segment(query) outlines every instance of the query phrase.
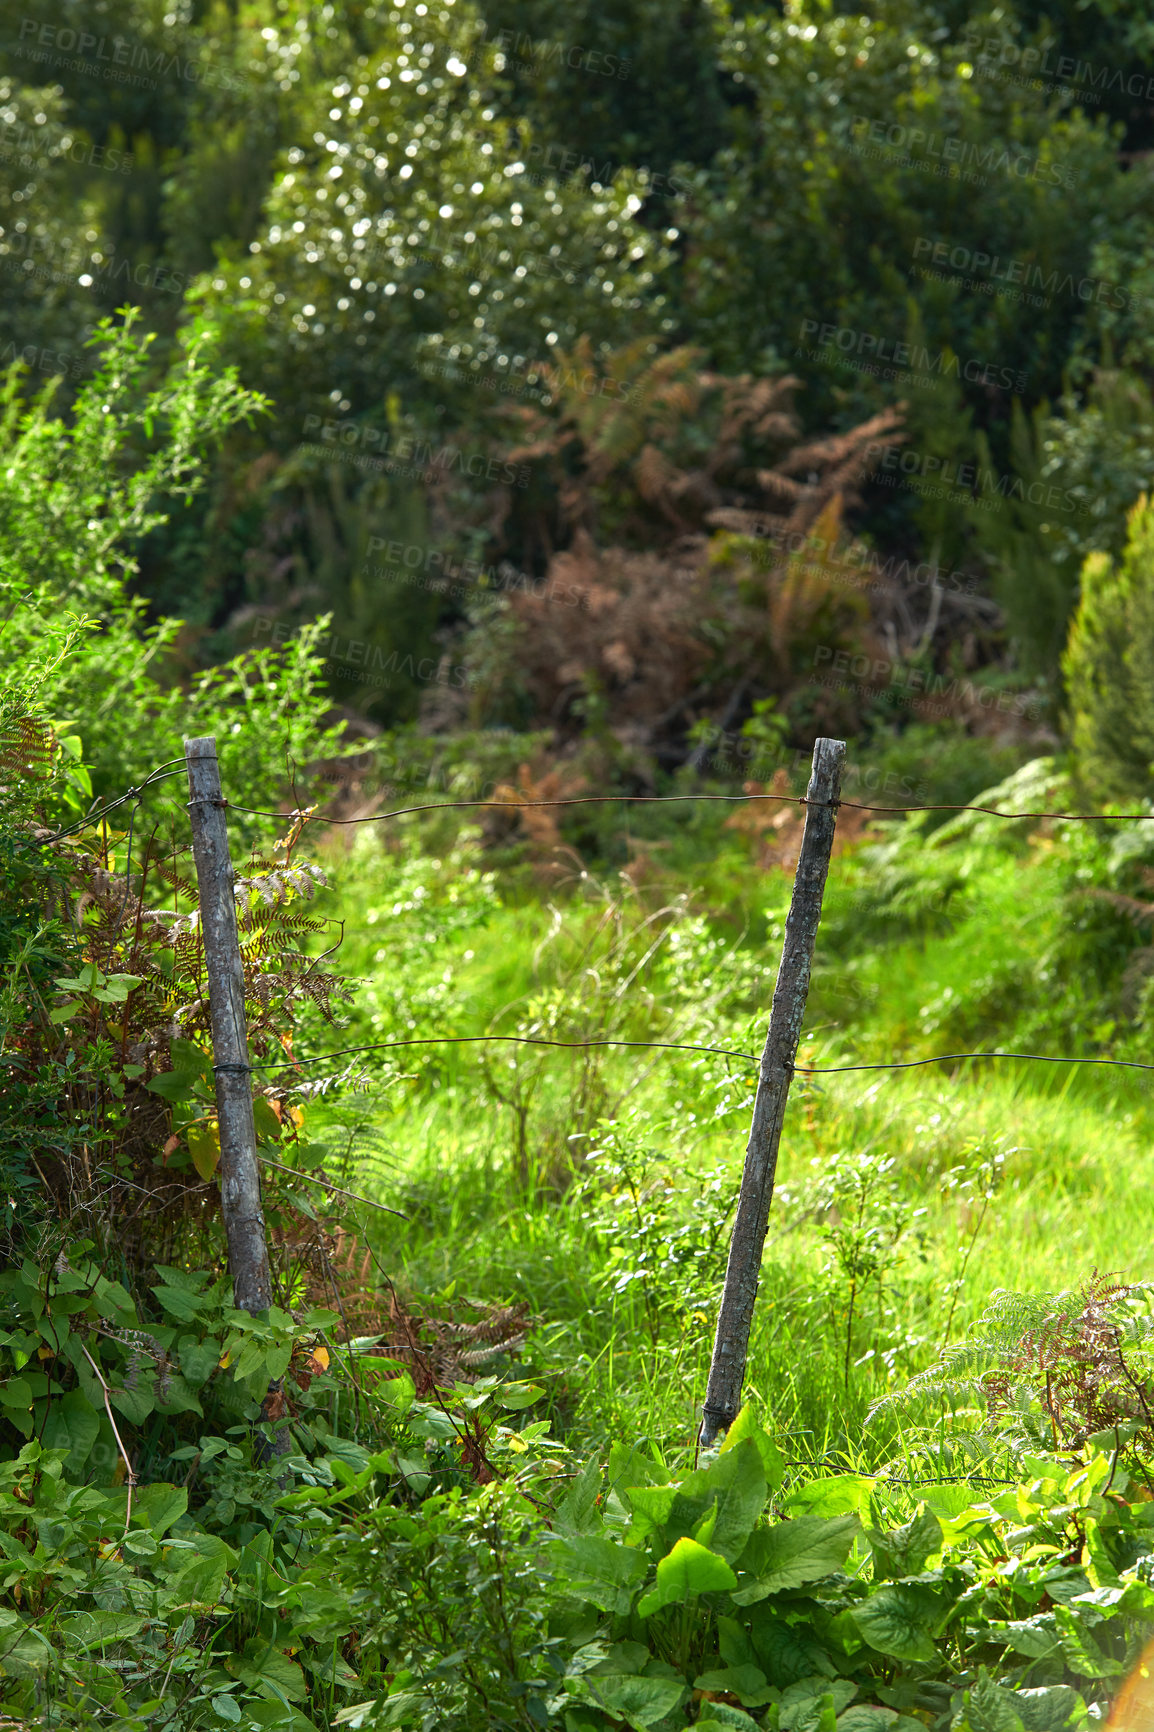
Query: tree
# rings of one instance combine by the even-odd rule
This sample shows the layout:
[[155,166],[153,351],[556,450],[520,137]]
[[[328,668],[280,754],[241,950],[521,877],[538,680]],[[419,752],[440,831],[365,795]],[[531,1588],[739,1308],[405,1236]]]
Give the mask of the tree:
[[220,731],[231,796],[260,805],[286,773],[285,751],[303,763],[335,745],[336,734],[324,731],[315,634],[295,640],[286,654],[253,653],[180,686],[173,663],[181,621],[167,618],[148,624],[144,603],[130,593],[140,539],[165,520],[173,504],[194,498],[205,479],[205,455],[227,429],[264,406],[229,370],[214,367],[214,335],[206,328],[191,331],[181,363],[166,377],[155,377],[147,337],[137,336],[131,314],[120,325],[107,321],[98,330],[95,376],[80,387],[68,421],[51,414],[51,385],[29,405],[21,399],[22,364],[9,368],[0,407],[0,655],[11,687],[28,687],[41,713],[81,738],[98,786],[122,787],[181,750],[181,734]]
[[1104,552],[1090,555],[1082,568],[1081,596],[1063,663],[1068,692],[1073,746],[1080,776],[1099,798],[1146,799],[1154,795],[1154,503],[1144,493],[1129,515],[1127,544],[1117,562]]

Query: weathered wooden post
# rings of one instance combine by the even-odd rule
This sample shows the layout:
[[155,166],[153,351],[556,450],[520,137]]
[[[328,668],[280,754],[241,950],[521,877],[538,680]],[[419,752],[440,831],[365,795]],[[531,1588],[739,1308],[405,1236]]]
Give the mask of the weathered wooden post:
[[253,1313],[269,1309],[271,1302],[271,1279],[257,1161],[244,1000],[244,982],[234,899],[234,875],[229,853],[226,818],[214,737],[184,740],[189,786],[193,852],[199,890],[200,918],[208,980],[215,1086],[220,1135],[222,1208],[236,1308]]
[[805,825],[763,1055],[707,1386],[700,1437],[702,1446],[709,1447],[731,1426],[739,1408],[784,1114],[805,1012],[813,956],[835,827],[845,742],[821,738],[815,742],[806,806]]

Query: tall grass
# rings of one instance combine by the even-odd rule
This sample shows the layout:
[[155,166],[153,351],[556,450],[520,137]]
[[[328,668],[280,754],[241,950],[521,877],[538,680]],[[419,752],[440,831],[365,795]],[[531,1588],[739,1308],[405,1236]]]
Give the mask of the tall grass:
[[[501,1045],[416,1048],[398,1056],[406,1079],[383,1093],[376,1117],[390,1160],[382,1194],[410,1218],[366,1221],[377,1254],[414,1305],[438,1309],[469,1299],[528,1303],[534,1319],[526,1365],[548,1384],[554,1427],[581,1448],[622,1436],[651,1440],[671,1463],[692,1456],[756,1066],[711,1055],[601,1051],[594,1055]],[[926,1365],[980,1313],[991,1289],[1054,1290],[1102,1268],[1151,1276],[1150,1095],[1135,1074],[1005,1062],[797,1079],[787,1114],[749,1363],[748,1387],[796,1458],[880,1462],[898,1445],[893,1421],[865,1425],[870,1404]],[[697,814],[667,851],[651,846],[641,874],[579,872],[541,888],[531,864],[493,878],[473,832],[459,832],[432,854],[417,834],[392,849],[363,840],[340,869],[348,967],[365,980],[354,1032],[363,1039],[494,1030],[693,1041],[759,1052],[790,888],[788,872],[756,870],[740,837]],[[1113,927],[1081,980],[1072,968],[1083,905],[1071,909],[1070,875],[1085,868],[1084,841],[1038,844],[1011,825],[941,843],[903,836],[838,857],[831,872],[803,1060],[814,1063],[870,1062],[1031,1042],[1035,1051],[1081,1051],[1102,1040],[1101,1001],[1126,954]]]

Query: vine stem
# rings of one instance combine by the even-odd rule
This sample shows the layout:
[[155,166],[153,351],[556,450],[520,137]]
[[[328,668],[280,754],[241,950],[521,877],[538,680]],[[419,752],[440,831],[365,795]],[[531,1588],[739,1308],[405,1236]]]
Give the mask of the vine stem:
[[127,1503],[124,1533],[129,1532],[132,1510],[132,1495],[135,1482],[135,1475],[128,1455],[116,1425],[110,1401],[110,1388],[99,1367],[85,1345],[81,1342],[81,1350],[84,1354],[100,1384],[106,1410],[115,1439],[126,1470]]

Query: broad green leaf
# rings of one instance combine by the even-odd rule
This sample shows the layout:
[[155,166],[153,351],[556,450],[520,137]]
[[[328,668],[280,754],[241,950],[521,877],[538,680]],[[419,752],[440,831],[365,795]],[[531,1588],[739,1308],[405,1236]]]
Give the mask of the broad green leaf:
[[694,1723],[700,1732],[758,1732],[758,1723],[749,1715],[727,1703],[716,1701],[705,1701],[703,1705],[703,1717]]
[[16,1612],[0,1608],[0,1675],[20,1679],[29,1679],[57,1663],[56,1651],[43,1634]]
[[1057,1566],[1047,1570],[1041,1579],[1041,1585],[1053,1601],[1060,1605],[1067,1606],[1093,1590],[1084,1570],[1075,1566]]
[[249,1639],[240,1655],[225,1659],[226,1669],[263,1695],[275,1695],[274,1687],[292,1702],[303,1701],[308,1693],[301,1667],[277,1647],[275,1642],[259,1637]]
[[702,1593],[730,1589],[736,1585],[736,1576],[722,1557],[687,1537],[678,1540],[669,1554],[658,1563],[655,1588],[638,1602],[637,1610],[640,1617],[648,1617],[666,1605],[683,1603],[691,1597]]
[[[209,1272],[201,1269],[189,1269],[176,1266],[156,1265],[156,1272],[161,1276],[166,1287],[179,1289],[191,1293],[202,1294],[211,1286],[212,1278]],[[225,1277],[216,1283],[218,1292],[221,1296],[227,1291],[231,1291],[231,1283]]]
[[886,1532],[867,1530],[866,1537],[873,1553],[875,1581],[887,1577],[893,1579],[921,1574],[929,1558],[941,1552],[943,1543],[941,1522],[931,1511],[924,1509],[902,1527]]
[[1053,1685],[1046,1687],[1019,1689],[1015,1693],[1015,1706],[1026,1732],[1063,1732],[1072,1724],[1080,1724],[1085,1715],[1085,1704],[1077,1691],[1068,1685]]
[[806,1514],[829,1517],[850,1513],[863,1517],[868,1513],[869,1498],[877,1482],[871,1478],[848,1474],[808,1481],[791,1491],[781,1506],[789,1515]]
[[554,1526],[558,1532],[568,1535],[590,1535],[598,1533],[603,1525],[596,1502],[601,1489],[602,1477],[599,1461],[594,1456],[583,1468],[559,1504],[554,1517]]
[[764,1673],[754,1664],[748,1663],[701,1674],[694,1681],[694,1688],[719,1693],[736,1695],[744,1707],[760,1707],[771,1701],[775,1692],[769,1687]]
[[1118,1613],[1148,1621],[1154,1619],[1154,1589],[1139,1581],[1128,1581],[1117,1604]]
[[286,1372],[291,1359],[292,1351],[292,1343],[282,1343],[268,1348],[265,1358],[265,1364],[269,1378],[273,1380],[282,1378]]
[[867,1600],[853,1607],[853,1619],[865,1641],[877,1651],[901,1660],[929,1662],[937,1658],[933,1638],[943,1614],[943,1603],[931,1589],[917,1584],[890,1584],[872,1592]]
[[385,1381],[378,1386],[380,1394],[403,1415],[412,1407],[415,1397],[415,1384],[408,1372],[404,1371],[399,1376]]
[[710,1546],[714,1530],[717,1524],[718,1505],[714,1502],[707,1509],[705,1514],[695,1527],[689,1537],[706,1547]]
[[158,1409],[167,1414],[190,1412],[203,1416],[203,1409],[195,1388],[180,1374],[170,1372],[164,1382],[162,1399],[158,1390],[157,1401]]
[[633,1593],[647,1573],[647,1559],[642,1551],[615,1541],[594,1536],[577,1536],[558,1542],[556,1553],[560,1563],[562,1578],[568,1588],[605,1612],[624,1613],[630,1609]]
[[66,1472],[71,1476],[79,1474],[88,1458],[100,1432],[101,1415],[82,1391],[77,1389],[54,1399],[49,1408],[42,1434],[42,1442],[46,1448],[66,1448],[69,1452],[65,1464]]
[[587,1674],[583,1681],[591,1696],[616,1718],[622,1719],[637,1732],[648,1732],[648,1728],[663,1720],[685,1701],[689,1693],[685,1686],[675,1679],[630,1675],[607,1676]]
[[92,1290],[92,1301],[100,1317],[131,1327],[137,1325],[138,1321],[135,1306],[128,1292],[119,1282],[111,1281],[101,1275],[97,1275]]
[[130,992],[141,984],[143,977],[126,974],[115,974],[107,977],[102,988],[95,990],[93,994],[99,1001],[109,1003],[124,1003]]
[[162,1537],[188,1509],[188,1491],[184,1488],[161,1482],[155,1482],[135,1490],[133,1502],[133,1525],[146,1527],[158,1538]]
[[[836,1732],[890,1732],[898,1718],[896,1711],[885,1707],[863,1704],[853,1704],[836,1718]],[[917,1720],[912,1725],[921,1725]]]
[[128,1613],[104,1611],[80,1611],[61,1619],[60,1626],[68,1644],[73,1650],[82,1652],[94,1646],[102,1646],[126,1640],[135,1635],[145,1626],[145,1618]]
[[611,1445],[607,1473],[609,1484],[616,1487],[665,1485],[669,1478],[668,1472],[660,1467],[649,1452],[637,1445],[628,1445],[618,1442]]
[[737,1562],[743,1577],[734,1597],[735,1605],[751,1605],[771,1594],[793,1589],[822,1578],[841,1568],[860,1528],[854,1515],[842,1515],[831,1519],[807,1516],[756,1531]]
[[1079,1619],[1071,1607],[1060,1605],[1055,1608],[1055,1617],[1062,1649],[1068,1668],[1078,1678],[1099,1679],[1121,1674],[1125,1669],[1121,1662],[1104,1654],[1086,1626]]
[[592,1676],[609,1675],[641,1675],[653,1657],[645,1644],[627,1639],[615,1643],[606,1651],[604,1658],[587,1669]]
[[965,1692],[963,1714],[959,1723],[960,1732],[1024,1732],[1023,1723],[1017,1710],[1017,1696],[1015,1692],[998,1685],[995,1681],[983,1674],[972,1688]]
[[1018,1653],[1034,1659],[1060,1655],[1061,1647],[1056,1621],[1053,1613],[1042,1613],[1028,1619],[990,1625],[991,1633],[995,1631]]
[[134,1425],[140,1425],[156,1408],[155,1390],[151,1388],[146,1388],[142,1382],[136,1389],[120,1388],[111,1390],[109,1398],[114,1406]]
[[709,1546],[729,1562],[736,1560],[744,1549],[765,1506],[767,1491],[765,1472],[757,1446],[751,1438],[745,1438],[715,1460],[708,1468],[689,1474],[677,1489],[662,1528],[667,1545],[678,1538],[691,1536],[712,1503],[716,1505],[717,1515]]
[[255,1095],[253,1101],[254,1126],[258,1137],[262,1142],[278,1142],[282,1129],[281,1123],[269,1102],[262,1095]]
[[678,1491],[678,1487],[671,1485],[653,1486],[631,1486],[624,1490],[624,1496],[634,1514],[634,1527],[641,1534],[664,1529],[669,1520]]
[[244,1716],[250,1726],[256,1728],[258,1732],[317,1732],[316,1721],[306,1716],[296,1705],[288,1706],[277,1700],[253,1700],[250,1696],[244,1702]]
[[727,1666],[735,1668],[755,1662],[755,1653],[749,1634],[737,1620],[720,1614],[716,1620],[720,1653]]
[[832,1660],[823,1646],[804,1624],[790,1625],[762,1603],[753,1607],[749,1615],[750,1631],[757,1660],[772,1685],[783,1689],[817,1674],[833,1678],[836,1669]]
[[1106,1547],[1098,1522],[1091,1516],[1086,1518],[1084,1563],[1092,1585],[1096,1588],[1119,1585],[1119,1576],[1116,1567]]
[[203,1181],[211,1180],[219,1165],[221,1156],[219,1126],[214,1123],[195,1123],[188,1126],[186,1133],[189,1151],[194,1168]]
[[186,1071],[205,1078],[210,1078],[212,1074],[212,1063],[211,1056],[194,1042],[177,1037],[172,1039],[169,1044],[169,1050],[173,1071]]
[[217,1369],[222,1350],[221,1341],[210,1337],[200,1341],[192,1337],[184,1337],[179,1345],[178,1350],[182,1374],[190,1385],[197,1388],[204,1384]]
[[238,1357],[233,1361],[232,1368],[234,1378],[239,1382],[244,1382],[255,1373],[263,1374],[266,1360],[270,1350],[265,1341],[257,1339],[245,1342]]
[[157,1285],[151,1289],[165,1311],[180,1322],[193,1322],[206,1308],[208,1302],[206,1298],[188,1290],[166,1285]]
[[752,1440],[757,1448],[769,1490],[777,1491],[780,1487],[784,1476],[785,1462],[780,1450],[756,1419],[752,1406],[747,1403],[741,1409],[726,1435],[719,1453],[725,1454],[747,1438]]
[[145,1085],[148,1090],[157,1094],[172,1104],[192,1099],[197,1085],[201,1080],[200,1073],[191,1071],[169,1071],[154,1077]]
[[31,1384],[28,1379],[21,1377],[11,1377],[0,1383],[0,1407],[23,1410],[31,1409],[34,1397]]
[[211,1556],[198,1558],[170,1579],[169,1585],[174,1595],[174,1610],[189,1609],[198,1615],[203,1609],[212,1610],[219,1602],[228,1570],[228,1561],[225,1557]]
[[821,1675],[811,1675],[787,1687],[782,1694],[778,1716],[781,1732],[834,1732],[836,1715],[851,1703],[856,1691],[855,1684],[845,1679],[830,1679]]
[[499,1387],[496,1393],[496,1400],[498,1405],[508,1410],[517,1411],[527,1408],[539,1400],[546,1393],[542,1386],[526,1383],[509,1383]]

